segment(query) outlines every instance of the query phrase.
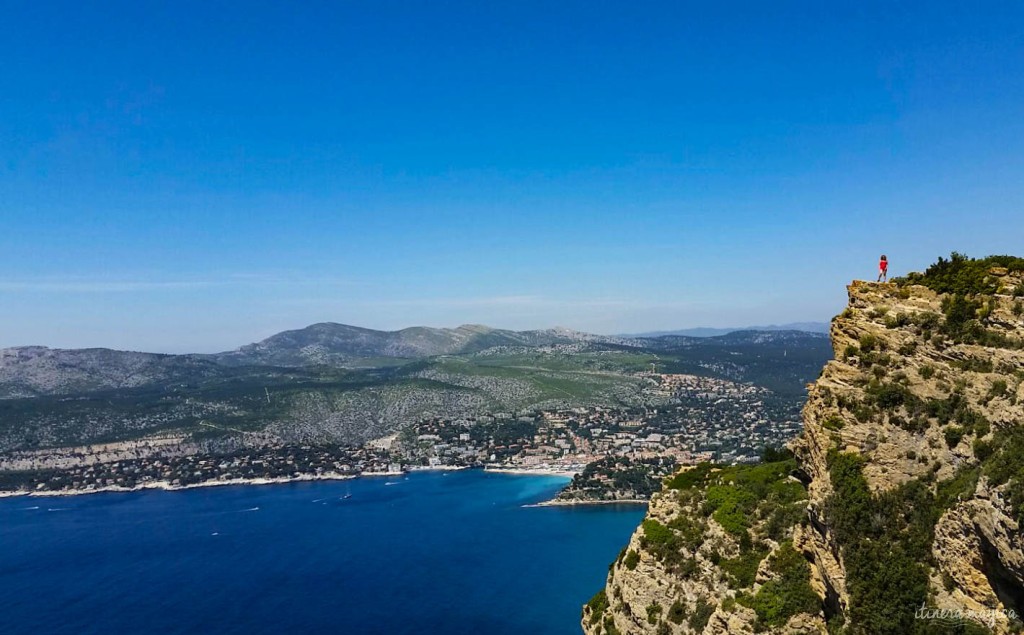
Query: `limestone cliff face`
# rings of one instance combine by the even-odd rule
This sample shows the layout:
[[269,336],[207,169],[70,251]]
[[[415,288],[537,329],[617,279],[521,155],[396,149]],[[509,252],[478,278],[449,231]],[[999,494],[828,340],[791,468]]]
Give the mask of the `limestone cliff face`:
[[[733,468],[709,471],[705,478],[677,478],[652,499],[648,516],[610,570],[606,588],[583,609],[582,623],[585,633],[806,633],[1019,632],[1020,623],[1007,614],[1024,614],[1024,484],[1020,483],[1024,427],[1024,280],[1021,275],[996,268],[988,273],[996,291],[982,297],[942,295],[924,286],[852,282],[848,307],[832,321],[831,336],[835,355],[809,389],[802,434],[790,444],[795,457],[788,481],[800,480],[803,496],[774,496],[785,483],[745,476]],[[966,631],[952,631],[952,624],[914,618],[918,600],[929,607],[976,614]],[[742,503],[730,513],[728,489],[744,490],[746,480],[762,501]],[[757,566],[755,575],[744,575],[742,569]],[[799,514],[790,516],[787,506],[799,507]],[[802,563],[786,555],[800,553]]]

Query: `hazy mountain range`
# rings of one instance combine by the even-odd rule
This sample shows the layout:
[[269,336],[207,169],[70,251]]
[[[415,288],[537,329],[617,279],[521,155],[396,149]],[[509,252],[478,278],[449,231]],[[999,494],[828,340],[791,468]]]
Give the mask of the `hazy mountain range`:
[[826,322],[815,322],[798,322],[779,325],[756,326],[729,328],[702,327],[665,331],[658,331],[624,335],[623,337],[653,338],[668,335],[680,335],[692,337],[713,337],[741,331],[798,331],[812,333],[828,334],[830,325]]
[[441,355],[473,353],[498,346],[518,346],[533,347],[591,341],[619,342],[622,338],[593,335],[562,328],[526,331],[515,331],[496,329],[482,325],[464,325],[454,328],[411,327],[396,331],[382,331],[335,323],[319,323],[300,329],[281,332],[257,343],[246,345],[234,351],[209,356],[220,363],[232,365],[256,364],[261,365],[297,366],[343,363],[358,358],[420,358]]

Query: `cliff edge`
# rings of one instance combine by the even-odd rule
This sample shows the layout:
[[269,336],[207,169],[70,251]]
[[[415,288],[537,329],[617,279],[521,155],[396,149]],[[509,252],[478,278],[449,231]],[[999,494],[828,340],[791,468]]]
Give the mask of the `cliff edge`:
[[785,453],[771,453],[757,466],[699,466],[679,472],[652,498],[647,516],[609,571],[607,585],[583,608],[582,625],[586,634],[769,633],[889,634],[928,633],[1020,633],[1024,605],[1024,260],[1003,257],[975,260],[956,255],[895,283],[852,282],[847,308],[831,322],[831,337],[835,355],[809,389],[803,413],[804,430]]

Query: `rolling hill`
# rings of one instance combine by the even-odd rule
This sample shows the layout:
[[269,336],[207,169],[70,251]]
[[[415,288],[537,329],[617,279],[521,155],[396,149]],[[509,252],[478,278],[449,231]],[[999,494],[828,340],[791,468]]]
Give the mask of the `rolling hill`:
[[301,330],[288,331],[228,353],[212,355],[165,355],[96,349],[68,350],[28,347],[0,350],[0,452],[132,439],[167,432],[197,440],[214,440],[256,433],[287,441],[356,443],[387,434],[426,417],[465,417],[488,413],[591,406],[622,407],[657,406],[642,373],[650,371],[704,375],[765,386],[784,399],[802,400],[804,387],[831,354],[827,338],[803,332],[740,332],[713,338],[674,336],[645,339],[608,338],[561,329],[517,332],[470,325],[452,329],[414,328],[385,332],[337,324],[316,324]]

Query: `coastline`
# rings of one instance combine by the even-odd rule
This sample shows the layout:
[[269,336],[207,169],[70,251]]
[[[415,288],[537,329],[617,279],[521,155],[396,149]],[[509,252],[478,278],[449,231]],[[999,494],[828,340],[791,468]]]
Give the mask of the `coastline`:
[[[177,492],[231,485],[267,485],[322,480],[349,480],[354,478],[383,476],[387,477],[400,476],[416,472],[454,471],[472,469],[465,465],[416,465],[403,470],[393,471],[348,473],[328,472],[321,474],[301,474],[297,476],[284,476],[249,478],[231,478],[176,485],[164,480],[156,480],[135,485],[130,488],[119,485],[106,485],[89,490],[10,490],[0,492],[0,499],[23,497],[43,498],[50,497],[85,496],[92,494],[125,494],[150,490],[159,490],[165,492]],[[556,476],[562,478],[573,478],[580,470],[566,470],[554,468],[511,468],[483,466],[483,472],[516,476]],[[582,505],[635,504],[648,504],[643,500],[607,501],[562,501],[553,499],[523,507],[552,507]]]
[[566,478],[572,478],[579,473],[577,470],[561,470],[553,468],[509,468],[485,466],[483,471],[487,473],[496,473],[514,475],[545,476],[554,476]]
[[10,498],[22,496],[35,497],[49,497],[74,496],[103,493],[125,493],[141,491],[151,489],[167,491],[179,491],[207,487],[250,485],[267,485],[309,481],[349,480],[358,478],[358,475],[336,473],[326,473],[322,474],[308,474],[297,476],[265,478],[212,480],[199,483],[183,485],[173,485],[166,481],[155,481],[146,483],[129,488],[120,486],[107,486],[85,490],[61,490],[15,491],[0,491],[0,498]]
[[569,500],[560,500],[555,498],[550,500],[528,505],[524,505],[524,507],[570,507],[581,506],[604,505],[648,505],[650,501],[642,499],[602,500],[583,500],[579,499]]
[[[456,471],[472,469],[468,466],[449,465],[437,466],[410,466],[406,469],[397,471],[367,471],[356,474],[346,473],[301,474],[297,476],[242,478],[206,481],[184,485],[174,485],[167,481],[153,481],[130,487],[113,485],[87,489],[63,490],[12,490],[0,491],[0,499],[19,497],[60,497],[107,493],[128,493],[148,490],[179,491],[208,487],[231,486],[267,485],[317,481],[346,480],[368,477],[395,477],[417,472]],[[490,473],[531,476],[553,476],[571,479],[578,472],[545,468],[497,468],[485,467],[483,471]],[[572,504],[552,501],[542,504],[547,505]]]

